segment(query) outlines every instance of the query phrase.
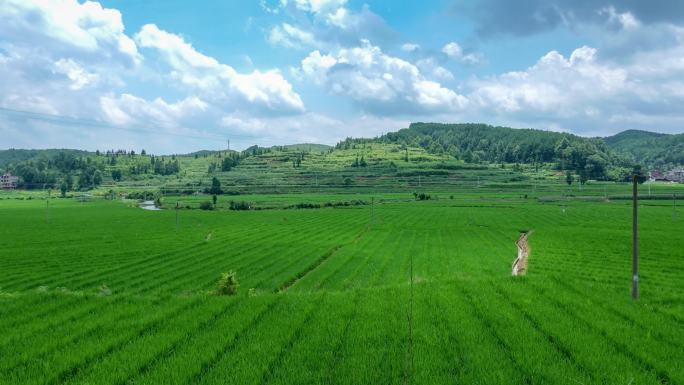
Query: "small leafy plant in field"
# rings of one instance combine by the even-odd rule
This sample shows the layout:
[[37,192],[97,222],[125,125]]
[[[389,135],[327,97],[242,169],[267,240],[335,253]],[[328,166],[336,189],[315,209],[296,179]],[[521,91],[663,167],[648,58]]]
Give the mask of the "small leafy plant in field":
[[236,273],[237,272],[231,271],[222,273],[217,285],[216,295],[235,295],[239,286],[237,278]]
[[105,284],[102,284],[102,285],[98,287],[98,295],[101,296],[110,296],[112,293],[111,289]]
[[199,204],[199,208],[202,210],[212,210],[214,209],[214,205],[210,202],[208,201],[204,201]]

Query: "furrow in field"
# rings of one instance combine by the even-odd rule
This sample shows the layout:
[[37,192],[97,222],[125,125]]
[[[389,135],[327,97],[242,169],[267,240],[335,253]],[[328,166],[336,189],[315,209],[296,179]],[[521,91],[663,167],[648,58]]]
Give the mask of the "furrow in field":
[[487,302],[479,300],[474,297],[474,291],[472,288],[468,289],[461,287],[459,282],[456,286],[461,294],[464,298],[469,308],[472,309],[474,315],[480,322],[485,332],[492,337],[502,352],[504,357],[517,369],[524,384],[531,384],[535,382],[534,378],[538,378],[541,383],[552,383],[540,373],[534,373],[529,371],[524,362],[513,354],[515,347],[503,336],[500,325],[494,324],[491,318],[493,312],[489,307]]
[[309,265],[303,270],[298,273],[280,286],[278,290],[283,293],[295,285],[308,274],[314,271],[338,253],[340,249],[351,244],[356,244],[367,232],[371,228],[367,227],[357,234],[355,238],[349,243],[337,245],[328,251]]
[[[173,307],[166,304],[159,304],[147,307],[147,312],[143,312],[141,316],[119,324],[114,324],[102,333],[94,335],[92,340],[85,339],[76,341],[74,345],[64,349],[70,353],[66,354],[58,350],[42,358],[27,361],[13,371],[6,374],[9,383],[36,384],[60,384],[79,372],[80,369],[96,364],[99,358],[104,357],[127,343],[131,339],[154,330],[166,320],[171,318],[179,312],[192,306],[194,302],[182,302]],[[158,312],[154,312],[155,306],[160,308]]]
[[[280,307],[286,305],[282,298],[277,298],[273,295],[269,295],[275,299],[267,305],[265,309],[257,314],[230,340],[218,350],[206,361],[202,363],[200,369],[190,378],[184,383],[188,384],[213,383],[208,379],[212,376],[222,379],[218,382],[227,381],[226,376],[221,374],[217,369],[225,361],[230,357],[233,358],[240,355],[234,352],[236,349],[250,343],[246,340],[249,333],[260,325],[269,320],[269,316]],[[252,357],[243,357],[243,359],[252,359]],[[230,371],[225,373],[232,373]]]
[[184,304],[178,308],[171,311],[165,312],[160,316],[151,318],[148,322],[143,323],[142,327],[138,329],[134,329],[115,337],[113,343],[110,345],[101,346],[94,354],[86,356],[79,362],[58,371],[51,371],[49,385],[65,384],[71,381],[83,372],[97,365],[105,358],[124,348],[128,343],[142,337],[155,333],[167,322],[173,318],[179,316],[185,311],[198,306],[200,301],[195,300]]
[[[591,305],[602,309],[616,317],[621,321],[633,325],[638,326],[645,334],[657,339],[659,343],[670,345],[677,348],[684,349],[684,330],[671,323],[672,321],[664,317],[658,317],[655,307],[643,307],[635,308],[632,306],[618,308],[605,301],[602,296],[598,295],[594,292],[580,289],[581,285],[572,285],[566,281],[556,276],[550,276],[550,282],[558,288],[563,290],[563,295],[567,296],[572,295],[573,299],[588,301]],[[654,325],[660,326],[657,331],[653,329]]]
[[[81,371],[78,376],[74,376],[67,384],[92,383],[118,385],[127,383],[130,378],[146,371],[158,361],[164,357],[169,355],[182,344],[186,343],[203,329],[213,327],[220,317],[229,316],[228,312],[239,302],[246,299],[242,298],[231,298],[205,299],[201,305],[194,309],[185,312],[168,321],[154,333],[150,333],[130,342],[122,349],[99,360],[98,364],[85,371]],[[136,360],[130,360],[133,356]]]
[[167,350],[163,355],[159,356],[142,370],[128,379],[127,383],[150,385],[156,384],[179,385],[192,383],[192,379],[201,376],[204,370],[210,366],[206,364],[224,352],[248,329],[256,326],[255,319],[263,312],[267,312],[277,302],[277,296],[259,296],[246,299],[241,301],[232,309],[230,313],[218,318],[211,328],[203,328],[196,333],[190,336],[186,342],[171,350]]
[[278,348],[274,358],[269,361],[266,367],[263,371],[259,383],[263,385],[270,383],[276,372],[281,366],[286,357],[290,354],[292,349],[296,342],[300,340],[307,326],[318,312],[320,312],[320,304],[324,301],[326,294],[324,293],[317,297],[309,307],[304,318],[294,326],[290,335],[284,343]]
[[[0,349],[0,367],[10,370],[25,364],[30,360],[39,360],[58,349],[62,349],[66,346],[74,344],[86,338],[91,337],[103,331],[108,325],[125,321],[134,315],[129,311],[121,313],[119,303],[111,302],[106,308],[96,312],[92,311],[79,317],[73,319],[68,322],[54,323],[48,328],[34,329],[18,338],[13,339],[11,349],[20,353],[18,354],[4,354]],[[32,323],[40,325],[41,321]]]
[[[628,359],[643,372],[639,375],[649,374],[657,376],[657,381],[664,383],[676,383],[684,380],[684,371],[674,378],[666,367],[676,368],[678,359],[672,362],[672,358],[681,350],[677,348],[666,349],[662,344],[655,349],[651,348],[652,344],[638,333],[634,333],[634,327],[630,324],[622,324],[616,319],[608,321],[605,313],[597,317],[596,308],[585,309],[584,301],[572,301],[564,296],[562,302],[559,297],[549,292],[547,288],[537,288],[537,292],[545,298],[547,302],[601,337],[617,352]],[[646,357],[629,347],[629,345],[637,344],[633,348],[640,352],[647,351],[651,352]],[[624,343],[617,339],[629,336]],[[621,331],[617,332],[618,327]]]
[[[241,255],[240,261],[249,258],[251,250],[258,251],[262,246],[257,242],[251,242],[247,239],[242,239],[240,244],[245,243],[251,246],[247,248],[242,248],[238,245],[233,249],[235,254]],[[204,255],[201,260],[194,259],[191,264],[198,266],[197,270],[201,270],[203,265],[203,260],[209,260],[216,259],[216,257],[209,255]],[[277,241],[279,239],[286,239],[290,234],[286,231],[283,231],[275,234],[275,237],[269,238],[269,243]],[[325,232],[318,226],[317,231],[314,235]],[[262,253],[261,252],[260,259],[266,259],[270,257]],[[255,237],[263,237],[263,234],[254,234]],[[277,253],[277,248],[271,248],[273,253]],[[216,272],[211,272],[210,275],[213,276],[217,274]],[[259,263],[255,259],[252,263]],[[222,245],[218,245],[218,247],[222,247]],[[201,254],[209,254],[205,252]],[[188,276],[192,274],[184,274]],[[236,268],[232,267],[230,268],[234,269]]]

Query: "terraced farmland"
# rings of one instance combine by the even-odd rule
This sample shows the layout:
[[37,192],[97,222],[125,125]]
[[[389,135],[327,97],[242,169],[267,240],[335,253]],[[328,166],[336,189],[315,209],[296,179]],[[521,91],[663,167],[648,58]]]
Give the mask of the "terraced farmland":
[[[44,200],[0,200],[0,331],[0,384],[442,384],[452,383],[505,384],[683,384],[684,372],[684,209],[673,214],[671,201],[643,201],[640,208],[641,298],[637,303],[629,299],[631,279],[630,206],[627,201],[536,200],[522,198],[523,194],[455,194],[453,199],[419,202],[388,196],[375,206],[372,226],[369,205],[304,210],[222,211],[181,210],[178,227],[173,210],[145,211],[114,201],[77,202],[53,199],[47,223]],[[509,276],[519,232],[532,229],[530,258],[526,277]],[[236,270],[241,285],[235,297],[210,295],[221,272]],[[316,197],[294,196],[293,203]]]

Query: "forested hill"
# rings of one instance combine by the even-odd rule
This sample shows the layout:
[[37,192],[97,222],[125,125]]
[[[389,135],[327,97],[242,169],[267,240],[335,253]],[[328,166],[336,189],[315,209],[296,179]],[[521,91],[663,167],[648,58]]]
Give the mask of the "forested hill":
[[604,139],[610,148],[619,153],[625,154],[635,161],[651,167],[661,167],[666,168],[684,164],[684,134],[678,134],[674,135],[635,130],[629,130]]
[[80,150],[64,149],[47,149],[43,150],[27,149],[10,149],[6,150],[0,150],[0,171],[11,164],[15,164],[33,159],[39,156],[50,157],[54,156],[60,153],[70,154],[76,156],[86,156],[90,154],[89,152]]
[[[414,123],[408,128],[386,134],[371,141],[402,144],[408,146],[421,147],[434,154],[447,154],[468,162],[478,163],[482,162],[497,163],[556,163],[559,169],[575,171],[583,177],[593,179],[621,179],[621,175],[634,165],[629,158],[614,152],[601,138],[585,138],[570,134],[531,129],[516,129],[505,127],[497,127],[484,124],[458,124]],[[338,144],[338,148],[345,148],[357,139],[348,139]]]

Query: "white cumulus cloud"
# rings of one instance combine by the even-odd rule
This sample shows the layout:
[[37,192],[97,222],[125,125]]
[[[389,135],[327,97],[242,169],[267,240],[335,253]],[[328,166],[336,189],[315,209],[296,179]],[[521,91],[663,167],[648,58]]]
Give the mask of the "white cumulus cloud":
[[135,43],[124,33],[124,27],[121,14],[118,10],[103,8],[99,3],[88,1],[80,3],[76,0],[33,1],[27,0],[3,0],[0,4],[0,14],[2,18],[0,25],[0,36],[12,36],[12,43],[39,44],[50,44],[53,49],[61,49],[65,51],[87,53],[91,56],[115,57],[137,63],[139,57]]
[[348,96],[369,110],[381,113],[397,113],[409,111],[449,111],[462,109],[468,103],[464,97],[434,81],[428,80],[418,67],[402,59],[385,54],[380,48],[366,40],[358,47],[340,49],[335,53],[322,54],[318,51],[314,51],[304,58],[298,71],[304,76],[325,87],[332,93]]
[[285,46],[283,47],[290,48],[315,47],[320,45],[312,32],[306,31],[287,23],[282,24],[272,28],[268,36],[268,40],[271,44]]
[[304,110],[304,105],[300,96],[293,90],[292,86],[281,74],[277,69],[265,71],[256,70],[250,73],[239,73],[232,67],[226,64],[220,63],[214,58],[200,53],[180,36],[160,29],[155,24],[147,24],[135,35],[135,39],[142,48],[148,48],[156,50],[163,61],[170,66],[169,76],[196,91],[204,93],[206,98],[222,103],[234,102],[236,98],[249,103],[265,107],[274,112],[295,112]]
[[481,62],[482,58],[481,54],[475,53],[465,53],[462,47],[458,43],[454,42],[450,42],[443,46],[441,51],[450,58],[466,64],[477,64]]

